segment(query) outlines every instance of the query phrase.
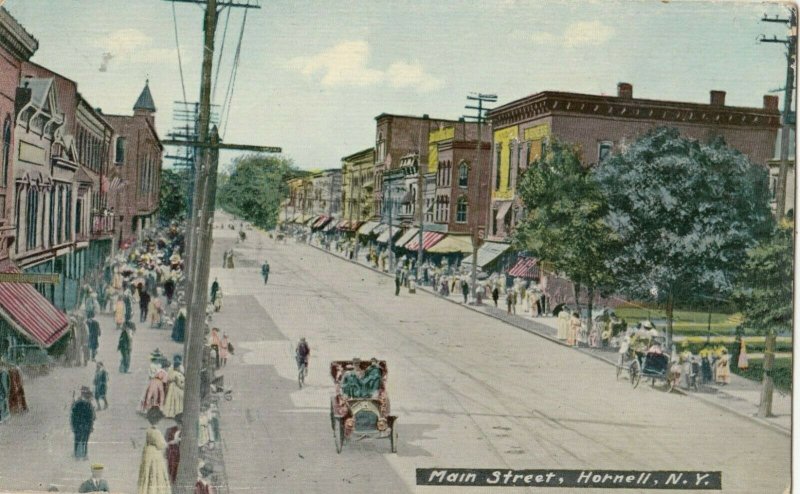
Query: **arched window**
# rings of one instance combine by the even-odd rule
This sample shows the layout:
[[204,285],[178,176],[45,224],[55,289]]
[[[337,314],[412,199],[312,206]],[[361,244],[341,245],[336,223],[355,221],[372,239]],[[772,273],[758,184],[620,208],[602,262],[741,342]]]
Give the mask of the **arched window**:
[[2,145],[2,186],[7,188],[8,180],[8,172],[11,148],[11,119],[7,116],[3,124]]
[[468,176],[469,168],[466,163],[462,162],[459,166],[459,187],[468,187]]
[[117,137],[116,141],[115,150],[115,164],[124,164],[125,148],[125,137]]
[[468,200],[466,196],[462,196],[457,200],[456,221],[458,223],[466,223],[467,221]]

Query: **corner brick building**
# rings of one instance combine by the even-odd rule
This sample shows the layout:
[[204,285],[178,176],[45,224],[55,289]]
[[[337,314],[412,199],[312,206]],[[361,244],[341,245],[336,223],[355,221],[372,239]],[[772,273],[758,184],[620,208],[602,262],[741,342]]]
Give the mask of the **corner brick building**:
[[548,91],[535,94],[498,107],[488,112],[493,128],[490,239],[506,240],[524,213],[515,190],[520,174],[541,154],[543,145],[550,136],[579,145],[584,163],[590,166],[599,162],[626,142],[632,142],[651,129],[659,127],[672,127],[688,138],[706,141],[717,136],[723,137],[727,144],[748,156],[752,162],[765,166],[772,157],[780,120],[777,96],[764,96],[763,108],[730,107],[725,105],[725,91],[711,91],[709,104],[633,98],[633,85],[619,82],[617,96],[602,96]]

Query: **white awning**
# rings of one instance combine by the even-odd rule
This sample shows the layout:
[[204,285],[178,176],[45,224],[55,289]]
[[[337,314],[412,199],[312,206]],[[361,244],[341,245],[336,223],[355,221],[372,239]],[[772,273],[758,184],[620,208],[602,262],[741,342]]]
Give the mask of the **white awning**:
[[419,230],[413,227],[407,230],[398,240],[395,244],[396,247],[402,247],[411,240],[417,235]]
[[508,212],[512,204],[511,201],[507,201],[509,202],[503,202],[498,209],[496,217],[497,221],[503,221],[504,218]]
[[[477,256],[478,260],[477,265],[480,267],[484,267],[496,259],[510,248],[510,244],[503,243],[489,242],[487,241],[482,244],[478,251]],[[471,255],[462,261],[462,264],[472,264],[473,258]]]
[[379,226],[379,223],[375,221],[368,221],[359,228],[357,233],[360,235],[369,235],[373,230]]

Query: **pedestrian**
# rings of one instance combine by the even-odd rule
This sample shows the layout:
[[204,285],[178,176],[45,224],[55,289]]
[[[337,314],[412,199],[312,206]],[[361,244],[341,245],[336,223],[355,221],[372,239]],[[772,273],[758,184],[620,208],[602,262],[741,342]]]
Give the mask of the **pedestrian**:
[[513,291],[512,289],[508,289],[507,288],[506,293],[507,314],[512,314],[513,296]]
[[718,384],[725,385],[730,383],[730,367],[729,369],[730,359],[727,350],[723,348],[719,357],[716,362],[716,383]]
[[465,305],[468,302],[469,286],[468,282],[464,278],[461,282],[461,286],[464,302]]
[[492,289],[492,299],[494,303],[495,307],[498,307],[499,292],[499,288],[495,285]]
[[126,289],[123,295],[124,311],[124,318],[125,322],[132,321],[132,310],[133,298],[131,293],[129,289]]
[[217,294],[220,288],[220,286],[217,278],[215,277],[210,289],[211,302],[213,303],[216,299]]
[[226,249],[223,254],[223,263],[222,265],[223,269],[227,268],[228,251]]
[[148,311],[150,307],[151,298],[150,294],[139,285],[140,291],[139,301],[140,311],[140,323],[145,323],[147,320]]
[[516,288],[513,288],[509,291],[511,291],[512,303],[512,308],[511,306],[512,312],[515,316],[516,314],[516,308],[518,300],[518,294]]
[[262,276],[264,279],[264,283],[266,286],[269,277],[270,271],[270,267],[269,263],[265,260],[262,266],[261,270]]
[[94,386],[95,400],[97,405],[97,409],[100,410],[100,401],[102,400],[104,404],[103,410],[108,408],[107,394],[108,378],[108,374],[102,362],[97,362],[96,367],[96,371],[94,379]]
[[103,492],[110,492],[109,486],[106,480],[102,478],[104,466],[96,463],[91,465],[91,478],[83,482],[79,487],[78,492],[80,493]]
[[182,343],[184,340],[186,321],[186,308],[181,308],[173,324],[172,332],[171,337],[174,342]]
[[570,346],[577,346],[578,342],[578,336],[580,332],[581,328],[581,321],[578,312],[573,312],[570,320],[568,330],[566,343]]
[[163,409],[164,415],[168,418],[172,418],[182,413],[184,396],[185,378],[182,367],[182,359],[179,355],[175,355],[173,359],[173,367],[167,372],[168,383],[168,387],[165,401]]
[[215,299],[213,303],[214,312],[218,312],[221,310],[223,303],[223,292],[221,289],[217,291]]
[[88,440],[90,435],[93,430],[93,426],[95,419],[95,412],[91,402],[91,392],[88,387],[82,386],[80,392],[80,399],[74,402],[71,409],[71,416],[70,418],[71,426],[74,436],[74,457],[80,459],[87,459],[88,451]]
[[741,338],[740,343],[740,349],[739,354],[737,360],[737,365],[739,370],[747,370],[749,367],[748,354],[747,356],[746,344],[744,338]]
[[182,418],[182,413],[179,413],[173,418],[175,425],[167,429],[165,434],[166,448],[166,455],[168,475],[171,484],[175,485],[180,459],[180,449]]
[[140,405],[140,411],[146,412],[152,408],[163,408],[166,396],[166,392],[165,387],[168,382],[168,372],[169,362],[163,362],[161,353],[156,349],[151,355],[151,362],[149,372],[149,381],[142,401]]
[[229,340],[227,333],[223,331],[222,336],[220,343],[220,352],[221,366],[222,368],[226,367],[229,350],[232,346]]
[[399,295],[401,284],[402,286],[400,270],[398,268],[398,270],[395,277],[395,295],[397,296]]
[[156,426],[163,417],[163,413],[157,408],[151,408],[147,413],[147,419],[150,425],[146,432],[145,443],[139,470],[138,485],[138,494],[171,494],[171,486],[169,480],[165,453],[167,445],[164,437]]
[[130,358],[133,344],[131,327],[133,323],[125,323],[122,328],[122,331],[119,338],[117,350],[120,352],[121,356],[120,368],[119,369],[120,373],[128,373],[130,365]]

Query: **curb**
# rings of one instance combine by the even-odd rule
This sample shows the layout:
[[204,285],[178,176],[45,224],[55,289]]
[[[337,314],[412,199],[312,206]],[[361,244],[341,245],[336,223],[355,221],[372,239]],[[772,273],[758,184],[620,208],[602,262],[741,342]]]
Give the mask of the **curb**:
[[[675,387],[674,392],[702,402],[714,407],[752,421],[762,426],[791,437],[791,430],[779,425],[708,398],[696,393],[690,393]],[[505,320],[498,316],[482,310],[472,305],[464,304],[448,297],[438,296],[427,287],[417,286],[418,290],[464,308],[494,319],[513,327],[565,347],[571,347],[557,338],[537,332]],[[306,243],[310,247],[337,258],[391,278],[392,275],[357,261],[345,258],[318,246]],[[581,353],[613,366],[617,364],[600,355],[582,348],[574,348]],[[535,324],[542,324],[535,321],[531,321]]]

